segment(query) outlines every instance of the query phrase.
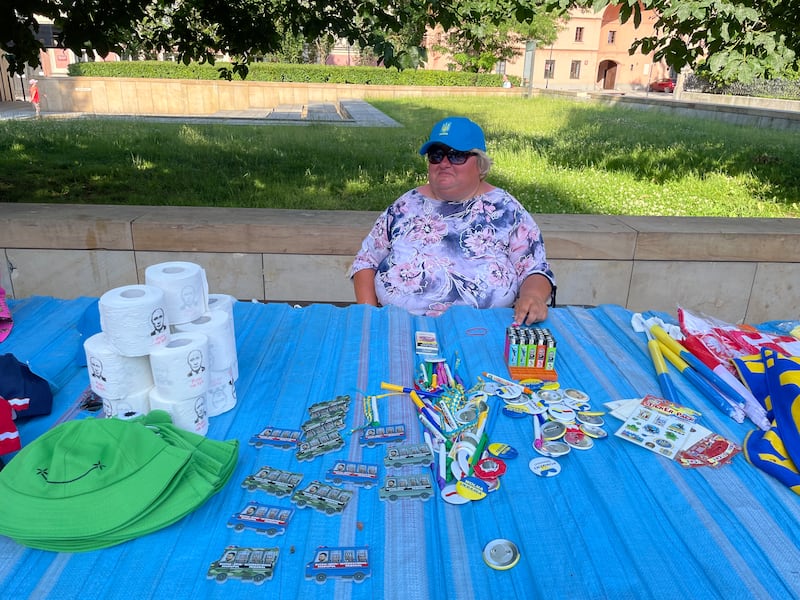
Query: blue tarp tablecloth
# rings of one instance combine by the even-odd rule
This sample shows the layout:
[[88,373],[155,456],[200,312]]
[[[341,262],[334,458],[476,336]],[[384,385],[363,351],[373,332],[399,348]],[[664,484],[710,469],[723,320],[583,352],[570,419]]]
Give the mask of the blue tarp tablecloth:
[[[317,305],[297,309],[285,304],[237,303],[234,308],[239,370],[236,408],[211,419],[208,438],[241,440],[240,457],[233,477],[220,493],[178,523],[145,537],[104,550],[69,555],[32,550],[0,536],[0,590],[4,598],[234,598],[261,595],[274,598],[560,598],[787,598],[800,596],[800,498],[738,456],[726,467],[689,469],[612,435],[591,449],[559,458],[561,474],[548,478],[536,477],[527,465],[534,456],[530,419],[495,418],[490,439],[511,444],[518,450],[498,490],[484,499],[458,507],[439,499],[381,501],[376,488],[358,490],[342,514],[330,516],[239,485],[262,465],[304,473],[304,482],[320,479],[337,459],[379,464],[382,478],[385,447],[363,448],[349,431],[363,424],[362,394],[379,394],[381,381],[411,386],[417,363],[414,346],[415,330],[435,331],[444,355],[461,360],[458,369],[468,386],[484,371],[504,375],[503,340],[512,310],[455,308],[438,318],[413,317],[398,309]],[[631,312],[608,304],[595,308],[555,308],[545,323],[559,343],[556,364],[561,386],[584,390],[597,410],[606,402],[660,393],[643,337],[630,328]],[[77,326],[93,298],[66,300],[38,297],[9,301],[16,327],[0,349],[27,363],[50,381],[56,392],[53,414],[19,423],[23,445],[66,418],[86,418],[75,410],[76,401],[88,386],[87,370],[76,358],[83,342]],[[342,450],[300,463],[292,451],[248,445],[248,439],[268,425],[297,429],[308,417],[307,406],[345,393],[352,397]],[[260,585],[231,579],[221,584],[205,577],[209,566],[228,545],[278,547],[280,552],[274,578]],[[321,585],[304,577],[305,567],[320,546],[369,546],[372,572],[362,583],[332,579]],[[248,530],[235,532],[226,520],[252,500],[296,508],[285,534],[272,538]],[[753,425],[729,420],[672,369],[672,376],[684,404],[703,412],[700,424],[740,444]],[[406,423],[409,443],[422,441],[422,431],[409,397],[401,395],[378,400],[381,424]],[[485,545],[498,537],[513,541],[520,551],[520,562],[509,570],[491,570],[481,558]],[[605,429],[612,434],[621,423],[607,415]]]

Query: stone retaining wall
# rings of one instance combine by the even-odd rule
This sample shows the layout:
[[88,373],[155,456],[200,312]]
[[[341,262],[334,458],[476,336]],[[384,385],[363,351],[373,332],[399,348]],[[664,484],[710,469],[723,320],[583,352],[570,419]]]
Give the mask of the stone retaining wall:
[[[144,270],[148,265],[175,260],[195,261],[207,270],[211,292],[231,294],[241,299],[299,302],[352,302],[355,298],[345,272],[378,213],[371,212],[131,206],[20,204],[0,204],[0,283],[13,298],[46,295],[59,297],[98,296],[115,287],[144,282]],[[549,259],[559,280],[558,301],[562,304],[618,304],[637,311],[661,310],[674,314],[678,304],[732,322],[757,322],[799,318],[800,299],[800,228],[796,219],[756,219],[534,215],[544,234]]]
[[685,92],[668,95],[651,95],[533,89],[518,87],[510,89],[477,87],[406,86],[206,80],[82,77],[60,77],[40,80],[40,88],[44,98],[42,108],[45,112],[65,113],[195,116],[212,115],[221,111],[239,111],[268,110],[283,105],[306,105],[310,103],[333,103],[349,99],[388,99],[430,96],[466,96],[477,97],[498,96],[557,95],[567,98],[617,104],[636,109],[651,110],[722,120],[735,123],[795,130],[800,129],[800,102],[757,98],[744,98]]

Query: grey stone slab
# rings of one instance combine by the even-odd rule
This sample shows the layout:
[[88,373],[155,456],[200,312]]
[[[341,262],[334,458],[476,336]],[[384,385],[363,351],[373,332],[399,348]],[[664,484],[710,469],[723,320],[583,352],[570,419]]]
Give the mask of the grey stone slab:
[[541,214],[534,217],[542,232],[549,259],[567,259],[633,260],[636,251],[637,235],[636,230],[625,224],[618,217],[598,215],[565,215]]
[[757,268],[746,316],[745,322],[755,324],[772,320],[800,320],[800,263],[760,263]]
[[149,266],[166,262],[179,261],[191,262],[200,266],[205,270],[210,293],[228,294],[243,300],[255,299],[260,300],[264,298],[264,288],[262,270],[262,258],[261,254],[239,253],[192,252],[157,252],[137,251],[136,255],[138,283],[145,283],[145,270]]
[[745,319],[751,290],[754,284],[756,263],[637,261],[633,269],[627,306],[631,310],[638,311],[657,310],[675,315],[679,306],[710,315],[732,323],[740,323]]
[[628,288],[634,263],[627,261],[576,260],[561,260],[550,260],[552,270],[556,276],[558,286],[557,299],[557,304],[561,305],[568,304],[585,305],[616,304],[624,306],[627,302]]
[[136,282],[136,269],[133,251],[11,249],[7,249],[6,253],[11,282],[15,297],[21,298],[36,295],[44,295],[62,298],[73,298],[83,296],[100,296],[108,290]]
[[352,283],[346,275],[354,256],[327,256],[264,254],[264,284],[266,291],[266,300],[275,301],[355,302],[355,298]]
[[780,262],[800,262],[800,220],[788,218],[773,219],[759,218],[679,217],[618,217],[621,221],[637,231],[636,260],[682,260]]
[[146,207],[136,207],[104,205],[13,203],[0,203],[0,239],[5,247],[14,248],[91,249],[104,249],[127,250],[132,249],[131,222],[148,211]]

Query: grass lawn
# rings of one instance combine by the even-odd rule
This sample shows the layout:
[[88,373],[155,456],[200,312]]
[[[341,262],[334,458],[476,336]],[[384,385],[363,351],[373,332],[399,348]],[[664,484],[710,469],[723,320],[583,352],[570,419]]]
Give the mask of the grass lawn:
[[436,121],[452,113],[471,117],[485,128],[489,153],[496,161],[488,180],[509,190],[533,213],[773,217],[800,217],[800,134],[553,98],[489,98],[451,97],[371,102],[405,127],[399,128],[366,128],[316,124],[307,126],[210,125],[150,123],[142,120],[90,119],[0,122],[0,201],[252,207],[307,209],[381,210],[404,191],[425,181],[426,164],[416,152]]

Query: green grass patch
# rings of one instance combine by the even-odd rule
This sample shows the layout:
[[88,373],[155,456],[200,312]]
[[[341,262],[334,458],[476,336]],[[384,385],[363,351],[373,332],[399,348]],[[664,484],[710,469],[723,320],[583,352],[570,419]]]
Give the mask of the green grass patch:
[[426,163],[416,152],[435,122],[450,114],[470,116],[484,127],[494,166],[488,180],[509,190],[533,213],[758,217],[800,217],[800,137],[794,133],[553,98],[491,98],[452,97],[371,102],[404,126],[400,128],[370,128],[315,124],[304,126],[165,123],[103,118],[0,122],[0,200],[7,202],[44,202],[285,208],[380,211],[401,193],[426,181]]

